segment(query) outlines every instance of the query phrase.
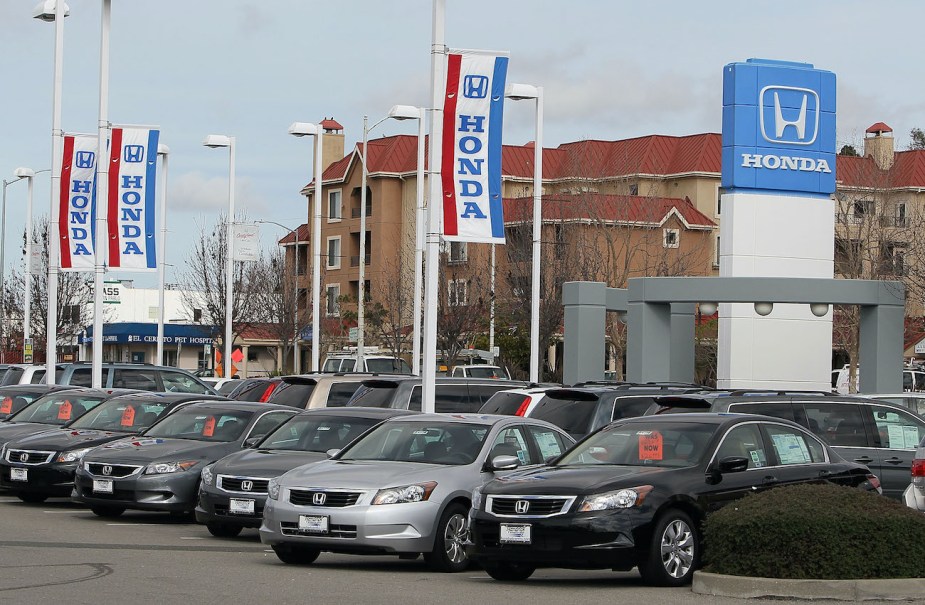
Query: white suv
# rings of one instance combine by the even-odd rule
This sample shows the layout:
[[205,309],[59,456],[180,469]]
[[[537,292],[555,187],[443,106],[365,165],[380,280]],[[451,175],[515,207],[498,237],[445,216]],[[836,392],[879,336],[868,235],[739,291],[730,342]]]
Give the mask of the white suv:
[[406,361],[400,358],[373,354],[363,356],[363,368],[357,368],[357,355],[331,355],[326,358],[321,371],[327,373],[332,372],[336,373],[355,372],[386,374],[411,374],[412,370]]

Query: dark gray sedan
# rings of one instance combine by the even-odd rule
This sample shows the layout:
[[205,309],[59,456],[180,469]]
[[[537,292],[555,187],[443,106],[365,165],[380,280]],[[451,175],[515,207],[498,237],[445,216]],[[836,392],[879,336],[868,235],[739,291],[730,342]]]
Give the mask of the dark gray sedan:
[[94,514],[105,517],[118,516],[127,509],[162,511],[183,514],[191,513],[195,506],[202,468],[235,451],[253,444],[297,412],[291,407],[260,403],[215,401],[192,404],[172,414],[138,436],[125,438],[94,449],[85,455],[75,477],[76,499],[89,505]]
[[327,459],[329,450],[340,450],[370,428],[391,417],[415,414],[405,410],[369,408],[340,408],[311,409],[294,416],[265,437],[254,448],[235,452],[203,468],[198,503],[195,512],[197,521],[205,524],[212,535],[219,537],[234,537],[244,528],[256,528],[260,526],[270,480],[298,466]]

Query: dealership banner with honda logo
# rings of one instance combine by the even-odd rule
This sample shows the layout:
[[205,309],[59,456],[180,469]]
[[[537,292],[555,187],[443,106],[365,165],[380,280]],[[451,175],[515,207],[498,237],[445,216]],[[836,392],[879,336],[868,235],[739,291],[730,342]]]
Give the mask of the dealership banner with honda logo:
[[96,134],[66,134],[63,138],[63,152],[61,160],[61,172],[59,196],[59,211],[60,251],[59,266],[62,271],[92,271],[95,265],[94,244],[96,209],[96,173],[98,153],[98,138]]
[[442,150],[441,173],[443,197],[443,214],[442,237],[449,241],[504,243],[504,231],[501,183],[502,127],[503,105],[508,58],[505,53],[481,51],[453,51],[448,54],[442,137]]
[[111,270],[139,271],[154,270],[157,266],[156,243],[156,210],[157,154],[159,130],[147,127],[126,127],[112,127],[108,189],[108,265]]

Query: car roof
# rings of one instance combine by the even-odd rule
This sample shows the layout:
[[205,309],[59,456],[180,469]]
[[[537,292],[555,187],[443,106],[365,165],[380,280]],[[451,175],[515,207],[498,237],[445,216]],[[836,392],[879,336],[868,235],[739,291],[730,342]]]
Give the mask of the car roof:
[[330,407],[310,409],[302,412],[297,416],[315,416],[315,415],[344,417],[347,418],[351,417],[377,419],[386,419],[399,416],[415,416],[421,413],[403,409],[389,408],[362,407],[357,406],[355,407]]
[[49,393],[64,390],[74,390],[79,387],[68,385],[28,384],[23,384],[17,385],[13,384],[9,385],[0,386],[0,394],[12,391],[24,393]]
[[791,421],[766,415],[728,412],[698,412],[697,413],[666,415],[655,415],[635,417],[618,420],[610,424],[649,423],[656,424],[678,422],[718,424],[718,425],[743,419],[771,421],[777,423],[781,422],[796,425]]
[[148,401],[149,402],[166,402],[170,403],[194,400],[211,401],[232,401],[225,397],[216,395],[193,393],[161,392],[133,392],[116,396],[120,399]]
[[558,427],[540,420],[507,415],[496,415],[472,413],[416,413],[407,418],[403,417],[395,420],[405,420],[417,422],[433,422],[435,421],[457,423],[479,424],[489,426],[506,423],[517,424],[538,424],[547,425],[561,431]]
[[234,411],[258,411],[262,410],[283,411],[296,412],[297,408],[269,403],[239,401],[223,399],[217,399],[198,402],[185,407],[184,410],[195,409],[216,409]]

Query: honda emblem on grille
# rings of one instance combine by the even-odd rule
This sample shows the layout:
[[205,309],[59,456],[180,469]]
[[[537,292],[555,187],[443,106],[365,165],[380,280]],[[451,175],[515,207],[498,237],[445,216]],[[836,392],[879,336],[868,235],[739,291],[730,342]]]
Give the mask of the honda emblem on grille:
[[27,453],[21,453],[19,457],[20,462],[27,462],[29,459],[29,454]]
[[314,493],[312,497],[312,501],[314,505],[321,506],[325,504],[326,500],[326,494],[320,492],[318,493]]
[[102,474],[106,476],[110,476],[111,475],[113,470],[112,466],[108,465],[104,465],[102,468]]
[[241,490],[244,491],[248,491],[248,492],[253,490],[253,481],[249,480],[243,480],[241,483]]
[[518,500],[515,504],[515,512],[518,514],[525,514],[529,509],[530,503],[526,500]]

